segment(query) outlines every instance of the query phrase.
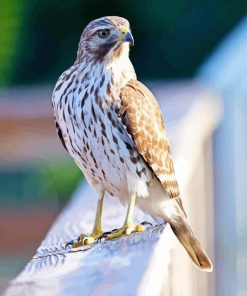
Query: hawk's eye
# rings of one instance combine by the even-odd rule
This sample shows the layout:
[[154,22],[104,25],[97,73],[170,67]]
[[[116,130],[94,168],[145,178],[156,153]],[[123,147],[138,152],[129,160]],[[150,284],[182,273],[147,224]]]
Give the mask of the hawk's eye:
[[109,36],[110,30],[106,29],[102,29],[104,30],[99,30],[97,33],[100,38],[107,38]]

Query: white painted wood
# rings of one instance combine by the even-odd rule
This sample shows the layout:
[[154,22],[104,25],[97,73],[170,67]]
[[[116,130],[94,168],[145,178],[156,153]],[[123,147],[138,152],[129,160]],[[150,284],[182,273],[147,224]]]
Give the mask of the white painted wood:
[[215,164],[216,180],[218,186],[215,186],[215,193],[217,197],[215,204],[215,231],[217,232],[216,249],[216,253],[217,263],[215,267],[217,296],[247,295],[247,264],[246,260],[247,256],[247,224],[246,213],[247,201],[246,197],[247,185],[246,179],[247,173],[247,155],[246,151],[247,141],[247,121],[246,117],[247,109],[247,102],[246,98],[247,90],[247,14],[223,41],[203,65],[199,72],[198,78],[209,87],[213,88],[221,95],[224,106],[224,116],[220,127],[217,133],[214,148],[214,154],[217,161]]

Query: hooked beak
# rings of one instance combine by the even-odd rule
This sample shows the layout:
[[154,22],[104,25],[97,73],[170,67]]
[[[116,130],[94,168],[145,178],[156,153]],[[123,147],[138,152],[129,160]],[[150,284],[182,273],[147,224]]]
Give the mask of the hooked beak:
[[121,30],[122,37],[121,38],[123,42],[129,42],[131,46],[132,45],[133,47],[134,43],[134,39],[130,31],[129,32],[126,28],[122,27]]
[[123,41],[125,42],[129,42],[131,46],[134,46],[134,39],[131,33],[129,32],[127,32],[124,36]]

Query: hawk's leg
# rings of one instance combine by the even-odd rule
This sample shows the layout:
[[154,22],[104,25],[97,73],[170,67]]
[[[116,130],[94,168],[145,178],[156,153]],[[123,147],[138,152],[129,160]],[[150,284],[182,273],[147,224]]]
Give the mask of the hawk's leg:
[[129,235],[134,232],[141,232],[145,230],[145,226],[144,226],[140,224],[135,225],[133,222],[134,211],[136,200],[136,193],[132,193],[130,197],[126,218],[123,226],[119,229],[113,231],[108,235],[106,236],[106,240],[110,240],[113,239],[118,238],[124,235]]
[[81,234],[77,242],[73,243],[72,247],[75,248],[80,246],[93,244],[95,241],[96,240],[103,234],[101,220],[102,216],[103,202],[105,194],[105,189],[101,194],[100,198],[98,199],[96,215],[93,229],[92,233],[88,236],[84,234]]

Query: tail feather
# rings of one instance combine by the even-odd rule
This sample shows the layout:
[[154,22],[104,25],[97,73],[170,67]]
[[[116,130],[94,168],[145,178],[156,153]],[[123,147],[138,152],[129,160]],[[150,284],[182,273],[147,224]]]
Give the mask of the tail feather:
[[210,272],[213,270],[213,266],[209,258],[206,253],[203,249],[195,235],[189,225],[186,218],[184,217],[182,213],[180,214],[182,215],[177,215],[171,219],[169,219],[170,221],[169,222],[174,233],[185,249],[192,260],[197,266],[197,267],[203,271]]
[[180,208],[183,212],[183,213],[187,219],[187,214],[183,206],[182,199],[179,197],[178,197],[175,199],[178,204]]

